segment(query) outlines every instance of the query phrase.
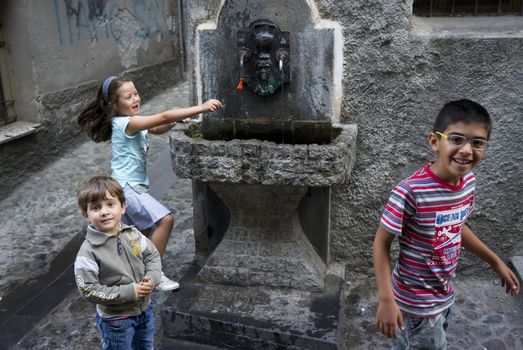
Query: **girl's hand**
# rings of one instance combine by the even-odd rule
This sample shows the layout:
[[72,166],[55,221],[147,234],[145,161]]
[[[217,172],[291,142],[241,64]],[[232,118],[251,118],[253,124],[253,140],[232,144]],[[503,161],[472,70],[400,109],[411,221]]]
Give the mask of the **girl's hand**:
[[207,101],[201,105],[202,108],[202,112],[212,112],[222,107],[222,103],[219,100],[213,99]]
[[376,324],[378,329],[385,335],[390,338],[396,339],[396,329],[404,330],[403,318],[402,314],[399,308],[394,300],[388,301],[380,301],[378,307],[376,318]]
[[494,271],[498,274],[501,280],[501,286],[505,287],[506,293],[515,296],[519,293],[519,289],[520,287],[518,279],[509,267],[504,263],[504,262],[500,261],[493,267]]

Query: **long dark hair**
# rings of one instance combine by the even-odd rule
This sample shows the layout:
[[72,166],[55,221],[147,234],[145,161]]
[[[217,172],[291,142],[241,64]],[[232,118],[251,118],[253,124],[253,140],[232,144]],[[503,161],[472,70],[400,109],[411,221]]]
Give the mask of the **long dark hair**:
[[117,104],[118,100],[117,91],[123,83],[130,81],[122,78],[116,78],[109,83],[108,90],[108,102],[104,101],[101,85],[98,90],[96,99],[87,106],[80,114],[77,119],[80,126],[81,130],[86,132],[91,139],[96,143],[110,140],[112,131],[111,120],[112,117],[117,114]]

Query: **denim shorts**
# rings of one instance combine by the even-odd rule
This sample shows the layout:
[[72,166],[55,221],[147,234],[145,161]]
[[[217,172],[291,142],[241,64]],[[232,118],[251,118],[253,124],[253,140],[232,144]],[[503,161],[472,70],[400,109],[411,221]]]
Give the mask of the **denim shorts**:
[[126,200],[126,211],[122,219],[123,222],[128,225],[135,225],[140,230],[144,230],[150,228],[158,221],[167,215],[171,214],[170,210],[168,209],[146,192],[146,188],[141,186],[136,188],[126,185],[124,189]]
[[101,318],[97,312],[96,317],[96,325],[98,331],[102,337],[102,346],[103,350],[154,350],[154,314],[151,304],[148,309],[139,315],[117,320],[106,320]]
[[404,314],[403,316],[405,331],[398,331],[395,349],[398,350],[413,350],[417,349],[438,350],[443,350],[447,349],[447,340],[446,333],[451,317],[451,307],[450,307],[434,317],[424,318],[415,317]]

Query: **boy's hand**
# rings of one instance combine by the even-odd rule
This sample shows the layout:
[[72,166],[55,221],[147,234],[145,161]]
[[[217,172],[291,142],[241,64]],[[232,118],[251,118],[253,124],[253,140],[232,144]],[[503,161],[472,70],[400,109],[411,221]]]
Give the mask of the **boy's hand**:
[[389,301],[380,301],[379,303],[376,317],[377,321],[376,325],[379,330],[385,335],[390,338],[396,339],[396,331],[398,328],[403,331],[404,327],[402,314],[394,299]]
[[154,285],[152,279],[148,276],[144,276],[141,283],[146,286],[148,286],[151,290],[152,291],[154,287]]
[[138,299],[140,299],[148,295],[152,292],[152,281],[148,282],[144,282],[143,279],[140,283],[136,283],[135,286],[136,296],[137,294]]
[[519,293],[519,289],[520,287],[518,279],[509,267],[503,262],[499,261],[496,265],[492,267],[499,276],[501,280],[501,286],[505,287],[506,293],[515,296]]
[[202,104],[201,106],[203,110],[203,112],[212,112],[222,107],[222,103],[218,100],[214,99],[211,99]]

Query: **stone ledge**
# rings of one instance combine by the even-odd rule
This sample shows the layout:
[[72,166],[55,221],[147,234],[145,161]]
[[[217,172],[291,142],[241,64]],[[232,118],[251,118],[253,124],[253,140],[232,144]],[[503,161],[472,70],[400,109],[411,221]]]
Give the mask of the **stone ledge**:
[[523,38],[523,21],[521,16],[510,16],[490,16],[468,17],[423,17],[413,16],[411,20],[411,33],[418,37],[433,38],[475,38],[479,39],[504,38]]
[[170,133],[171,152],[175,174],[180,177],[207,182],[242,183],[253,184],[327,187],[344,182],[350,174],[355,160],[357,129],[356,125],[335,125],[343,131],[329,145],[308,144],[279,144],[272,142],[252,139],[246,140],[215,141],[191,138],[185,134],[185,129],[175,129]]
[[11,123],[4,126],[0,127],[0,144],[6,143],[11,141],[34,133],[38,131],[42,124],[24,121],[17,121],[12,123]]

